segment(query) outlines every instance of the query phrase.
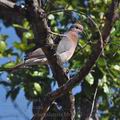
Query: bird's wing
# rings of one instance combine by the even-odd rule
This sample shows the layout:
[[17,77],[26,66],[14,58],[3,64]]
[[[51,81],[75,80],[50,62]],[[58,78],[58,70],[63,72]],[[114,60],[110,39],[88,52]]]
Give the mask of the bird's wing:
[[48,64],[47,58],[37,59],[39,58],[32,58],[30,59],[29,59],[21,63],[16,65],[15,67],[11,68],[8,69],[11,71],[15,71],[20,68],[26,68],[33,65],[46,64]]
[[44,53],[41,48],[39,48],[37,49],[32,52],[28,54],[24,62],[21,63],[12,68],[11,69],[11,70],[15,70],[19,68],[27,68],[25,67],[34,65],[43,64],[47,64],[47,59]]
[[39,59],[46,58],[45,54],[44,53],[41,48],[39,48],[35,50],[27,55],[26,60],[32,58],[38,58]]
[[63,37],[61,41],[60,41],[58,46],[57,49],[56,53],[59,54],[64,52],[70,50],[71,46],[72,48],[72,43],[70,42],[70,38],[66,36],[64,37]]

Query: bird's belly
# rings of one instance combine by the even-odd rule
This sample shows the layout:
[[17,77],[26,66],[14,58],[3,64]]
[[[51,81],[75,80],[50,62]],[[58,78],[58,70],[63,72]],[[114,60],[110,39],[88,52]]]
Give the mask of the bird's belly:
[[61,60],[62,63],[63,61],[63,63],[69,60],[72,56],[74,52],[70,51],[66,51],[68,52],[64,52],[59,55],[59,56]]

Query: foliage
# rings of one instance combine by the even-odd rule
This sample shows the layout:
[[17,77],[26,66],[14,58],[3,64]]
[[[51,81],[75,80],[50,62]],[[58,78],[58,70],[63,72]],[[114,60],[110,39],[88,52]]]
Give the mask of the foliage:
[[[106,9],[110,5],[111,0],[88,0],[90,1],[84,0],[83,1],[77,0],[74,1],[70,0],[51,0],[50,2],[46,3],[45,8],[48,14],[48,21],[52,30],[56,32],[61,33],[65,32],[69,27],[69,26],[77,20],[81,20],[84,27],[84,33],[78,44],[77,49],[73,57],[70,61],[69,69],[75,71],[75,74],[79,68],[84,65],[85,62],[93,49],[93,46],[99,38],[98,31],[91,23],[91,22],[86,16],[90,14],[101,30],[104,24]],[[99,101],[98,106],[99,113],[102,120],[111,119],[120,119],[120,110],[119,112],[120,104],[120,98],[119,94],[120,90],[120,36],[120,20],[118,20],[113,27],[111,33],[109,37],[109,41],[102,54],[92,70],[85,79],[85,84],[91,86],[92,86],[95,80],[99,80],[98,101]],[[24,89],[26,98],[30,100],[39,96],[41,98],[52,89],[50,84],[56,81],[52,77],[48,77],[52,74],[49,73],[48,67],[40,65],[41,66],[35,66],[31,68],[27,69],[21,70],[16,71],[7,75],[8,81],[0,81],[0,84],[10,88],[10,90],[5,97],[11,96],[14,101],[20,89]],[[29,24],[29,23],[25,18],[22,25],[14,24],[13,25],[14,28],[21,29],[23,30],[21,42],[14,42],[12,48],[8,48],[7,38],[10,36],[4,35],[0,35],[0,58],[7,58],[9,59],[15,56],[16,60],[12,62],[11,60],[7,63],[1,65],[1,69],[8,68],[14,66],[21,61],[21,54],[26,53],[32,49],[35,46],[34,41],[34,36]],[[80,112],[79,111],[79,102],[76,105],[77,113],[76,120],[79,119]],[[89,96],[91,87],[87,87],[86,91],[86,95]],[[76,101],[79,101],[81,94],[82,93],[76,94]],[[61,8],[61,12],[54,11]],[[63,9],[69,10],[64,13]],[[15,47],[16,51],[13,50]]]

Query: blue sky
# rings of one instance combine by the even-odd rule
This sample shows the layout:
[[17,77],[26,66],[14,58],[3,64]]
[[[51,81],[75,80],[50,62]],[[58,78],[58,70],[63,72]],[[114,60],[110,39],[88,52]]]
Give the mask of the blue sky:
[[[24,92],[21,88],[21,92],[20,90],[19,94],[14,102],[12,102],[11,98],[8,98],[6,101],[6,95],[7,89],[3,86],[0,85],[0,120],[30,120],[30,119],[32,116],[32,104],[31,102],[28,107],[27,103],[28,105],[29,101],[27,101],[24,95]],[[19,41],[19,37],[17,36],[15,31],[14,28],[10,27],[8,27],[6,28],[3,24],[1,20],[0,21],[0,34],[4,34],[9,36],[7,40],[8,46],[8,47],[12,47],[12,43],[15,41]],[[8,62],[9,59],[7,58],[0,58],[0,65],[4,63]],[[1,80],[6,80],[7,78],[6,79],[7,74],[5,73],[3,73],[0,79]],[[16,106],[17,104],[17,108],[16,110]]]

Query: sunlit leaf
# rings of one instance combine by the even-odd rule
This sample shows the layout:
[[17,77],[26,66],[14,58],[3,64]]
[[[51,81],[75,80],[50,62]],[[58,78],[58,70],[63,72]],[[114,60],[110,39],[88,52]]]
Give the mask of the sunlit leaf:
[[51,20],[55,18],[53,14],[50,14],[48,17],[49,20]]
[[0,52],[4,52],[7,46],[5,42],[6,41],[1,41],[0,39]]
[[30,29],[30,25],[28,21],[25,19],[23,23],[23,27],[27,29]]
[[114,65],[113,68],[118,71],[120,71],[120,66],[118,65]]
[[24,38],[29,39],[33,39],[34,37],[32,32],[24,32],[23,35]]
[[40,93],[41,93],[42,89],[40,85],[40,83],[39,85],[36,81],[34,84],[34,86],[35,90]]
[[91,73],[89,73],[85,78],[88,82],[91,86],[94,82],[94,79]]
[[9,62],[5,64],[4,63],[4,68],[13,68],[11,67],[15,66],[16,63],[11,61],[12,62]]
[[21,25],[17,24],[13,24],[13,27],[21,29],[26,29]]
[[107,84],[104,84],[103,89],[105,93],[109,94],[110,93],[109,88]]

